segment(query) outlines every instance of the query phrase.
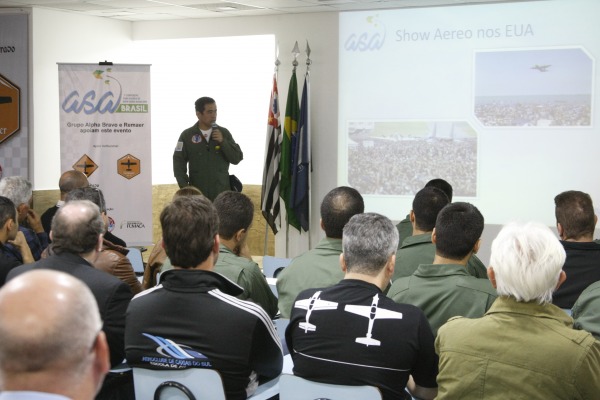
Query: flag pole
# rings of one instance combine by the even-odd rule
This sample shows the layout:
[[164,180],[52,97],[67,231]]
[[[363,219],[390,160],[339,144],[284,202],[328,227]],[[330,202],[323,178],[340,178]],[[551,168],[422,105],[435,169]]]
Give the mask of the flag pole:
[[[309,167],[310,165],[308,176],[308,211],[309,209],[308,218],[309,223],[308,238],[308,247],[309,251],[312,247],[311,242],[310,222],[312,214],[312,177],[312,155],[311,142],[309,137],[309,152],[310,156],[309,161]],[[307,57],[306,62],[306,73],[305,80],[309,77],[310,71],[310,66],[312,63],[310,56],[311,50],[307,39],[306,41],[306,53]],[[306,122],[310,125],[310,120]],[[309,104],[309,101],[306,102]]]
[[[295,74],[298,64],[299,64],[297,59],[300,54],[301,54],[299,48],[297,40],[292,50],[293,60],[292,64],[293,68],[292,70],[292,74]],[[286,258],[287,257],[289,257],[289,217],[286,212]],[[286,202],[289,202],[289,199],[286,199]],[[288,111],[286,108],[286,113],[287,115]],[[288,92],[288,98],[290,94]],[[286,211],[287,211],[287,205],[286,207]]]

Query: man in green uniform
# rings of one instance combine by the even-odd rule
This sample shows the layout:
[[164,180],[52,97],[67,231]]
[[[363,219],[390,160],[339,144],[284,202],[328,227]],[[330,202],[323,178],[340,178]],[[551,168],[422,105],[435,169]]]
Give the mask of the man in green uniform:
[[196,114],[198,122],[182,132],[178,140],[173,156],[173,167],[174,175],[180,188],[190,185],[200,189],[203,194],[212,201],[220,193],[230,189],[229,172],[229,164],[237,165],[243,158],[243,154],[239,146],[234,140],[230,132],[225,128],[216,125],[217,111],[215,100],[209,97],[201,97],[195,103]]
[[600,281],[597,281],[586,288],[581,294],[572,308],[572,316],[574,320],[574,327],[592,333],[596,339],[600,340]]
[[420,264],[413,275],[395,280],[387,296],[399,303],[407,303],[419,307],[427,317],[435,336],[440,327],[451,317],[462,316],[473,318],[482,317],[497,297],[496,291],[487,279],[478,279],[470,275],[466,269],[467,260],[478,250],[484,226],[484,219],[478,209],[471,204],[458,202],[446,206],[439,213],[432,234],[432,241],[436,248],[433,264]]
[[[433,229],[435,226],[437,216],[440,210],[448,204],[449,200],[445,193],[436,187],[425,187],[417,193],[413,202],[413,208],[410,214],[410,219],[413,226],[413,236],[406,238],[397,253],[395,269],[393,280],[412,275],[417,269],[420,264],[432,264],[435,254],[435,246],[432,242],[431,238]],[[487,279],[486,268],[474,253],[469,259],[466,267],[469,274],[478,278]]]
[[351,217],[364,212],[364,201],[359,192],[349,187],[343,186],[331,190],[324,198],[321,204],[321,228],[325,231],[326,237],[320,241],[317,247],[297,257],[278,275],[277,284],[279,307],[282,318],[289,318],[295,300],[300,292],[307,289],[328,287],[337,283],[344,278],[344,273],[341,268],[340,259],[342,252],[342,236],[344,227]]
[[454,317],[439,329],[436,341],[436,350],[439,355],[438,400],[455,399],[468,400],[491,399],[597,399],[600,392],[600,344],[590,333],[573,329],[573,321],[564,311],[552,304],[552,293],[567,279],[562,267],[565,261],[565,251],[553,232],[546,226],[537,223],[513,224],[504,226],[492,244],[489,270],[489,278],[499,296],[483,318]]
[[273,318],[278,313],[277,301],[258,265],[253,261],[246,241],[249,229],[253,219],[254,209],[252,201],[244,194],[232,191],[225,191],[218,195],[213,203],[219,217],[219,236],[221,240],[218,260],[214,267],[214,271],[228,278],[243,288],[244,292],[237,297],[244,300],[248,300],[258,304]]
[[[400,248],[404,240],[409,237],[413,235],[413,229],[409,214],[401,221],[396,225],[397,231],[398,229],[400,239],[399,240],[398,248]],[[445,180],[440,178],[429,180],[424,187],[434,187],[439,189],[443,191],[447,196],[450,202],[452,202],[453,193],[453,189],[451,185]]]

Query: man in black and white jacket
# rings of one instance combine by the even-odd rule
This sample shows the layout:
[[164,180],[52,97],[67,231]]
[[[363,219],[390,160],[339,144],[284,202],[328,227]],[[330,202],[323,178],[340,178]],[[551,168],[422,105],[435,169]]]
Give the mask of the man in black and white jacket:
[[280,340],[268,315],[259,305],[235,297],[244,291],[239,285],[212,271],[219,253],[218,217],[214,206],[203,196],[177,198],[163,210],[160,217],[163,234],[163,245],[174,268],[161,275],[161,284],[138,295],[131,302],[127,312],[125,341],[127,363],[133,367],[157,369],[212,368],[221,374],[227,398],[231,400],[245,399],[253,393],[261,380],[267,380],[278,376],[282,370],[283,359]]

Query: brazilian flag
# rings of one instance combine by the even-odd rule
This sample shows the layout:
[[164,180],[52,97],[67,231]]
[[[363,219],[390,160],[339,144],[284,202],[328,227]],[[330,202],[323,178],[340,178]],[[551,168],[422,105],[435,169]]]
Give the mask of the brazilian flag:
[[286,106],[284,125],[284,131],[281,149],[280,168],[281,173],[280,188],[280,198],[284,201],[285,205],[288,223],[299,231],[300,229],[300,223],[294,211],[291,199],[293,170],[297,167],[293,163],[293,157],[297,145],[298,123],[300,116],[300,111],[298,95],[296,72],[294,71],[290,81]]

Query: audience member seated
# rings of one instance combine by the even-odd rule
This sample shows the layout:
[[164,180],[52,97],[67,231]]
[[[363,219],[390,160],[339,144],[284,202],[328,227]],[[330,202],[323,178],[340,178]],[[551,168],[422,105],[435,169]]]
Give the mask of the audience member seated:
[[422,311],[413,305],[395,303],[384,295],[383,291],[393,275],[398,238],[398,231],[390,220],[378,214],[367,213],[353,216],[343,229],[343,252],[340,262],[345,275],[343,280],[331,287],[306,290],[300,293],[295,302],[290,322],[286,331],[286,341],[294,362],[293,373],[305,379],[326,383],[349,385],[370,385],[380,388],[384,400],[401,399],[411,399],[405,388],[414,396],[423,399],[433,399],[436,394],[436,378],[438,366],[438,359],[434,351],[434,338],[426,318]]
[[332,189],[324,198],[320,206],[321,220],[321,227],[325,232],[326,237],[320,241],[315,248],[293,259],[290,265],[281,271],[277,278],[278,305],[282,318],[289,318],[291,313],[294,301],[299,293],[304,290],[317,287],[327,287],[337,283],[345,276],[338,263],[342,252],[342,235],[344,226],[352,216],[364,212],[364,201],[359,192],[350,187],[342,186]]
[[566,257],[563,247],[549,228],[541,224],[530,223],[526,224],[509,224],[502,229],[492,244],[489,277],[499,296],[484,317],[475,319],[456,317],[440,327],[436,341],[436,349],[440,357],[440,370],[437,381],[439,386],[438,400],[453,399],[597,399],[600,392],[600,343],[589,333],[573,329],[573,321],[565,312],[551,303],[553,291],[565,281],[566,275],[561,269]]
[[60,198],[56,204],[56,205],[49,208],[41,215],[41,220],[44,231],[49,234],[51,229],[51,225],[52,219],[56,213],[57,210],[64,205],[65,199],[68,193],[72,190],[77,188],[88,187],[89,183],[87,177],[82,172],[75,170],[68,170],[62,174],[59,180]]
[[12,258],[6,256],[3,251],[4,245],[8,242],[12,243],[16,249],[20,252],[21,256],[25,263],[32,263],[34,260],[23,234],[19,229],[16,207],[12,201],[6,197],[0,196],[0,286],[4,285],[8,273],[14,268],[22,264],[21,262]]
[[[405,218],[396,225],[399,233],[399,243],[398,248],[400,248],[404,240],[408,237],[413,236],[413,229],[412,224],[410,220],[410,213]],[[439,189],[443,191],[447,196],[450,202],[452,202],[453,190],[452,186],[445,180],[440,178],[436,178],[431,180],[426,183],[424,187],[434,187]]]
[[[395,270],[393,281],[399,278],[412,275],[417,269],[420,264],[432,264],[435,256],[435,245],[431,242],[431,237],[438,213],[444,207],[449,204],[449,200],[445,193],[434,186],[424,188],[417,193],[413,201],[413,208],[410,213],[410,218],[413,228],[413,236],[406,238],[397,253]],[[467,263],[467,273],[478,278],[487,278],[486,269],[482,262],[473,254]]]
[[484,225],[484,218],[476,207],[468,203],[459,202],[446,205],[439,213],[432,234],[432,242],[435,246],[435,256],[432,264],[421,264],[412,276],[396,279],[387,295],[398,303],[408,303],[418,307],[425,313],[435,336],[440,327],[451,317],[460,316],[475,318],[482,317],[497,297],[496,292],[489,281],[471,276],[466,269],[467,261],[479,248]]
[[[33,193],[31,183],[23,177],[6,177],[0,180],[0,195],[8,198],[16,205],[18,217],[19,229],[23,234],[35,260],[39,260],[42,252],[48,245],[48,234],[44,231],[39,217],[35,211],[30,208]],[[24,263],[21,252],[16,247],[9,243],[2,248],[4,255],[20,262]],[[29,227],[21,226],[26,223]]]
[[111,367],[120,364],[124,359],[125,312],[132,296],[129,286],[113,276],[93,267],[93,263],[96,259],[101,248],[104,223],[98,207],[90,201],[70,201],[58,210],[52,222],[52,233],[53,239],[52,248],[53,254],[35,263],[21,266],[14,269],[9,273],[8,280],[29,270],[50,269],[65,272],[83,281],[91,290],[97,302],[103,322],[103,330],[106,334],[110,351]]
[[109,368],[108,347],[97,305],[92,293],[81,281],[61,272],[41,270],[26,273],[11,281],[0,290],[0,376],[2,390],[0,400],[32,399],[43,400],[57,400],[62,399],[85,400],[94,399]]
[[253,261],[246,241],[254,214],[254,206],[250,198],[240,192],[226,191],[219,194],[215,199],[213,203],[219,218],[219,236],[221,241],[218,259],[213,270],[228,278],[243,288],[244,292],[238,298],[251,301],[261,306],[272,319],[278,312],[277,299],[271,290],[258,264]]
[[260,381],[278,376],[282,371],[283,359],[280,341],[269,316],[261,307],[251,302],[237,299],[244,289],[212,270],[219,254],[220,239],[218,234],[219,224],[217,212],[209,200],[203,196],[179,197],[165,207],[160,216],[165,250],[173,265],[174,269],[161,273],[161,284],[136,296],[128,307],[125,336],[127,361],[130,366],[152,369],[213,368],[221,374],[227,399],[240,400],[252,395]]
[[586,193],[578,191],[567,191],[555,196],[555,212],[558,233],[566,253],[566,260],[563,269],[567,276],[567,281],[553,294],[553,303],[559,307],[570,310],[579,296],[589,285],[600,280],[600,243],[594,242],[593,236],[597,221],[591,197]]
[[[141,292],[142,288],[131,263],[127,255],[129,250],[113,243],[103,237],[102,244],[102,248],[97,258],[93,263],[94,267],[115,276],[128,285],[134,295]],[[108,226],[108,217],[106,211],[106,204],[103,192],[99,189],[87,187],[72,190],[66,197],[66,203],[75,200],[88,200],[95,204],[99,207],[105,227],[105,233]],[[52,253],[52,246],[50,246],[48,253]]]
[[[162,237],[154,246],[148,258],[147,264],[144,273],[142,283],[142,289],[145,290],[157,285],[157,275],[167,270],[166,265],[169,269],[173,269],[164,249],[162,242]],[[194,186],[188,186],[177,190],[173,197],[173,200],[181,196],[193,196],[202,195],[202,192]]]
[[591,333],[595,338],[600,340],[600,281],[597,281],[586,288],[581,294],[575,303],[572,308],[572,317],[574,320],[574,327],[577,329],[581,329]]

